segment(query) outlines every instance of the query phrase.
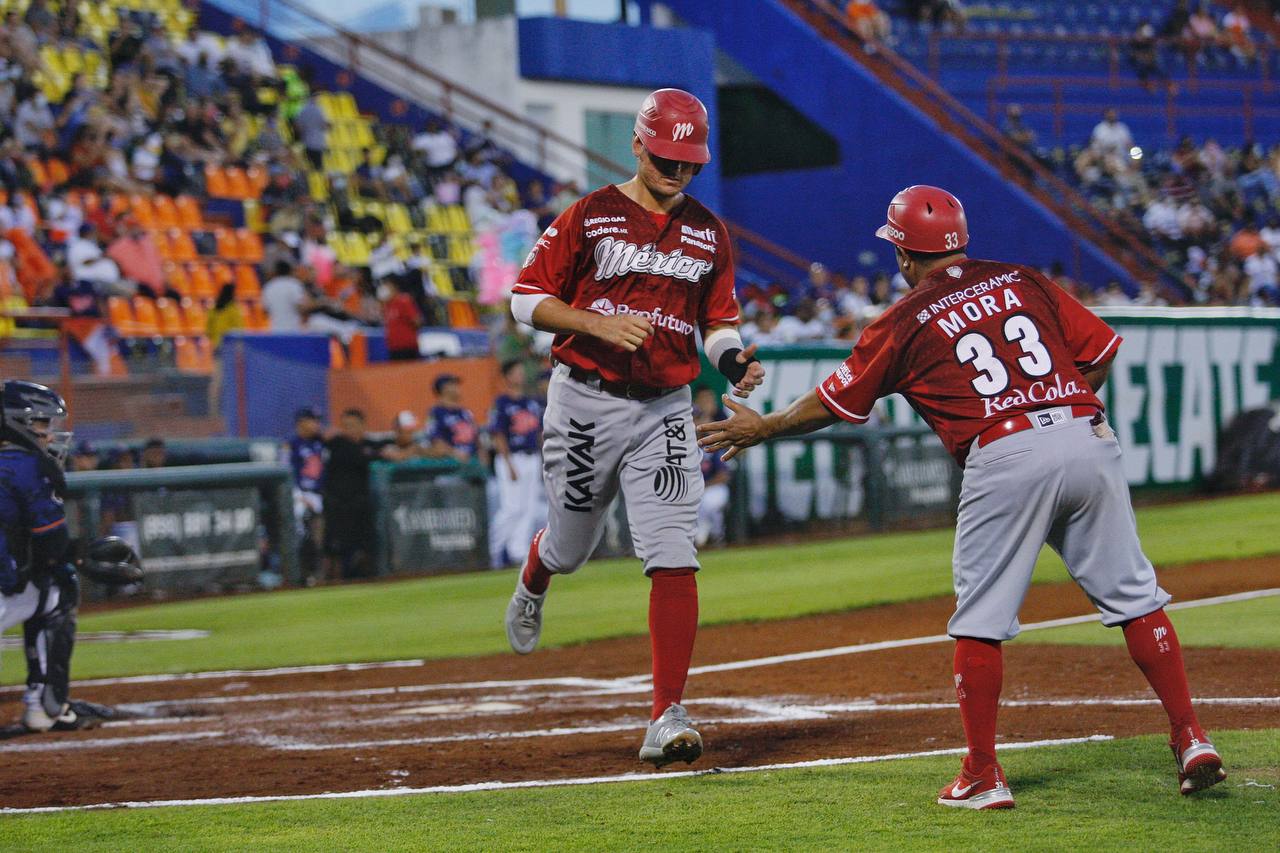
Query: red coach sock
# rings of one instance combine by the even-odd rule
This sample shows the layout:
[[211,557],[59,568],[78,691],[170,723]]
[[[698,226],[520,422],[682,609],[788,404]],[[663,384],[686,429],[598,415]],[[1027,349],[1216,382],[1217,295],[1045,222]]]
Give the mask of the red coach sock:
[[522,574],[522,581],[527,590],[535,595],[542,595],[547,591],[551,578],[551,574],[544,565],[539,554],[539,543],[546,530],[542,527],[533,537],[527,559]]
[[1003,676],[1002,650],[1000,641],[962,637],[957,638],[954,659],[955,684],[968,748],[964,766],[971,774],[977,775],[996,762],[995,743],[998,705]]
[[1189,725],[1199,731],[1199,725],[1192,707],[1182,654],[1176,633],[1164,610],[1160,610],[1130,621],[1122,627],[1130,655],[1141,670],[1162,703],[1168,715],[1172,731],[1176,732]]
[[659,569],[651,575],[649,621],[652,653],[654,701],[651,719],[657,719],[669,705],[680,702],[686,682],[697,628],[698,614],[698,598],[695,569]]

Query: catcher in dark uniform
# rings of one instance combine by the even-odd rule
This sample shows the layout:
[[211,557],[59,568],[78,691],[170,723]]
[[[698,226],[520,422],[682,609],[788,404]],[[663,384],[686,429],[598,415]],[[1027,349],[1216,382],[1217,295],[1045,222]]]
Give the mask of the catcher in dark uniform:
[[[69,560],[70,541],[63,504],[65,485],[63,466],[72,434],[62,429],[68,414],[63,400],[48,387],[29,382],[10,380],[0,391],[0,631],[21,624],[28,671],[22,724],[29,732],[84,729],[120,715],[112,708],[69,698],[70,664],[75,638],[79,591],[78,567]],[[127,544],[114,536],[90,543],[79,570],[96,581],[117,585],[136,583],[143,578],[137,555]]]

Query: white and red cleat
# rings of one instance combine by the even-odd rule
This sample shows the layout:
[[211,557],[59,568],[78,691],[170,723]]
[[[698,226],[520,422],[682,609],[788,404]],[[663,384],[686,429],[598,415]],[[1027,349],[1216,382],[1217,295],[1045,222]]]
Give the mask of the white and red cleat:
[[1013,808],[1015,804],[1012,794],[1005,781],[1003,771],[998,764],[993,764],[976,776],[963,769],[951,784],[941,789],[937,802],[941,805],[955,808],[982,809]]
[[1171,740],[1170,746],[1179,767],[1180,794],[1186,795],[1208,788],[1226,779],[1227,775],[1220,755],[1202,730],[1187,726]]

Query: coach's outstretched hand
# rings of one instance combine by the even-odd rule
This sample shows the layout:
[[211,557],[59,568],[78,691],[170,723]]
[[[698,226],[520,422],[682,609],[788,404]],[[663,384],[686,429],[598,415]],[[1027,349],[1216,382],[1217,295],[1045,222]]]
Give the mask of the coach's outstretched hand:
[[746,372],[742,379],[732,386],[734,395],[746,399],[753,390],[763,382],[765,375],[765,369],[762,363],[754,359],[758,346],[753,343],[737,354],[736,361],[740,364],[746,365]]
[[729,419],[705,423],[697,426],[700,446],[707,450],[713,451],[727,448],[723,458],[727,462],[745,448],[758,444],[766,438],[763,418],[758,412],[746,406],[736,402],[729,395],[723,395],[722,399],[725,405],[733,413]]
[[596,314],[589,312],[592,318],[587,332],[593,336],[630,352],[635,352],[653,331],[649,321],[643,317],[633,314],[618,314],[610,316]]

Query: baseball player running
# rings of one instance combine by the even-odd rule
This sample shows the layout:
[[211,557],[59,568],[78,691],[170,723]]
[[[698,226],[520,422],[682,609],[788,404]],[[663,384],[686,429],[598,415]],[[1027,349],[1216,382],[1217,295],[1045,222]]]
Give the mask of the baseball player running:
[[964,211],[956,197],[936,187],[913,186],[895,195],[878,235],[894,244],[897,263],[912,291],[866,328],[849,357],[827,380],[782,411],[763,416],[725,399],[734,415],[698,428],[704,448],[729,447],[726,457],[769,438],[810,432],[840,421],[865,423],[877,398],[899,392],[926,421],[964,469],[953,558],[957,605],[947,631],[956,640],[953,672],[969,752],[955,781],[940,791],[939,805],[977,809],[1013,807],[1014,801],[995,753],[996,717],[1002,682],[1001,644],[1019,633],[1018,615],[1040,547],[1048,541],[1110,626],[1121,625],[1129,651],[1168,713],[1182,794],[1198,791],[1225,779],[1222,761],[1193,712],[1178,637],[1162,607],[1170,600],[1141,549],[1117,445],[1097,395],[1121,340],[1107,325],[1037,271],[1024,266],[968,258],[964,251],[969,239]]
[[651,583],[649,618],[653,664],[653,708],[639,758],[657,766],[699,758],[703,743],[681,703],[696,631],[698,609],[694,536],[702,483],[688,384],[700,373],[694,333],[700,329],[706,354],[744,398],[763,379],[764,369],[739,339],[732,253],[725,224],[683,190],[709,159],[707,110],[695,96],[677,89],[661,89],[646,97],[637,117],[632,147],[638,170],[631,180],[596,190],[564,211],[536,242],[513,289],[512,311],[517,320],[556,334],[544,427],[543,474],[549,502],[548,525],[535,534],[506,614],[506,630],[515,652],[533,652],[540,634],[543,605],[552,574],[571,574],[586,562],[602,536],[606,511],[620,488],[625,498],[633,542]]

